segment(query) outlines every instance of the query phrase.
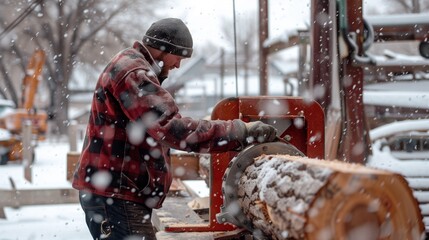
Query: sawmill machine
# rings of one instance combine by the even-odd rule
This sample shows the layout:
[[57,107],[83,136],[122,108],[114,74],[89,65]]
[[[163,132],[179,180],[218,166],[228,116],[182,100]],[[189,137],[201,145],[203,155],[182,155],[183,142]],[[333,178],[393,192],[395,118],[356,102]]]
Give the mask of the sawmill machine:
[[174,233],[189,232],[224,232],[222,239],[233,239],[247,234],[256,239],[350,239],[363,234],[364,239],[424,239],[425,231],[418,203],[404,178],[399,174],[368,168],[358,164],[324,160],[325,127],[323,110],[317,102],[295,97],[265,97],[244,97],[225,99],[218,103],[212,113],[212,119],[230,120],[239,118],[245,121],[262,121],[270,124],[278,129],[278,140],[270,143],[254,144],[239,152],[231,152],[211,154],[210,175],[210,202],[208,222],[203,224],[176,224],[165,227],[165,231]]
[[309,85],[310,92],[322,88],[326,90],[310,98],[266,96],[266,75],[267,55],[271,50],[262,43],[268,38],[267,1],[260,0],[260,10],[261,68],[261,97],[246,96],[224,99],[214,107],[211,118],[224,120],[241,119],[246,122],[260,121],[273,125],[278,131],[278,140],[271,143],[254,144],[241,151],[211,154],[210,171],[210,191],[209,218],[207,224],[174,224],[166,227],[164,231],[172,233],[197,232],[208,232],[235,233],[223,235],[217,239],[237,239],[245,235],[258,239],[425,239],[425,228],[422,215],[417,201],[403,176],[391,172],[365,167],[364,164],[370,154],[370,144],[363,106],[363,68],[368,64],[373,64],[371,58],[366,55],[364,45],[372,41],[371,28],[363,21],[361,0],[311,1],[311,69]]

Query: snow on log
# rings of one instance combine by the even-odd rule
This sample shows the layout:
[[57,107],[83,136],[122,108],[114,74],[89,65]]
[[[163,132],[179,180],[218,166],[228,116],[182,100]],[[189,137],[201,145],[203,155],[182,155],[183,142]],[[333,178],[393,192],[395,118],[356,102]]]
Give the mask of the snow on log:
[[255,159],[253,164],[247,167],[239,179],[238,188],[238,203],[242,211],[252,223],[254,228],[261,230],[268,239],[416,239],[424,239],[424,227],[418,204],[404,178],[397,174],[365,167],[360,165],[285,155],[262,155]]

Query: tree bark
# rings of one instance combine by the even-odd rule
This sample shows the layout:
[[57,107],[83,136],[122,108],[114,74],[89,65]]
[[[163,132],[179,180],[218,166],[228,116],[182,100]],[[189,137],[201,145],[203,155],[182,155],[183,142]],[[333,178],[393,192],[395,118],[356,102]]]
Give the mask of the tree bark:
[[261,230],[268,239],[395,239],[421,239],[424,234],[424,227],[421,214],[417,202],[403,177],[397,174],[368,168],[361,165],[351,164],[335,161],[329,161],[284,155],[264,155],[255,159],[255,163],[248,167],[241,177],[238,186],[238,201],[242,211],[253,224],[254,228]]

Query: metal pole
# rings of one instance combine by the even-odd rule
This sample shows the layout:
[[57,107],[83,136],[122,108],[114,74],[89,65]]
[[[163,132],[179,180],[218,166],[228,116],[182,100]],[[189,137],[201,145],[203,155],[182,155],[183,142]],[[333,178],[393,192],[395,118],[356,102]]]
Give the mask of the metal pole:
[[299,63],[297,75],[298,81],[299,81],[298,86],[298,96],[303,96],[305,90],[309,89],[308,82],[308,75],[306,74],[307,70],[306,68],[307,60],[308,37],[309,33],[306,31],[298,31],[299,43],[299,50],[298,63]]
[[[359,163],[365,163],[370,152],[370,144],[369,135],[364,112],[363,95],[363,81],[364,79],[362,66],[356,66],[351,53],[348,57],[343,59],[341,63],[341,81],[343,94],[342,99],[344,109],[343,112],[344,113],[342,135],[337,158],[348,162]],[[363,27],[362,4],[362,0],[346,0],[347,6],[346,11],[348,18],[346,19],[348,26],[348,31],[356,33],[356,41],[359,51],[358,55],[362,57],[363,51]]]
[[222,100],[225,96],[224,95],[224,85],[225,67],[225,52],[223,48],[222,47],[221,51],[220,74],[220,97]]
[[234,61],[235,73],[235,79],[236,93],[236,97],[238,97],[238,72],[237,47],[237,41],[236,24],[236,15],[235,4],[235,0],[233,0],[233,13],[234,37],[234,57],[235,63]]
[[312,52],[309,90],[316,101],[321,105],[325,112],[330,103],[331,93],[330,95],[331,83],[331,64],[332,58],[330,48],[330,32],[332,28],[332,23],[329,12],[329,0],[312,0],[311,3],[311,25],[311,44]]
[[268,0],[259,0],[259,44],[260,58],[259,62],[260,70],[260,95],[268,95],[268,48],[265,47],[264,44],[269,35],[268,20]]

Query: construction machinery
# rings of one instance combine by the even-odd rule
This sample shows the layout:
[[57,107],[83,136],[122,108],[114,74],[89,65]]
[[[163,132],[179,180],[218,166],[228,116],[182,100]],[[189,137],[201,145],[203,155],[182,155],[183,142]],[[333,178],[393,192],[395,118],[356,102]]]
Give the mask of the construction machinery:
[[1,114],[0,119],[0,129],[6,130],[9,134],[0,141],[0,160],[1,158],[0,164],[5,164],[9,161],[22,160],[23,156],[23,129],[26,125],[31,127],[31,138],[29,141],[34,145],[39,140],[44,140],[47,129],[47,113],[41,110],[34,108],[34,102],[43,67],[45,60],[45,53],[41,50],[36,50],[33,54],[26,68],[22,86],[21,100],[18,106],[14,108],[13,105],[4,105],[8,110]]

